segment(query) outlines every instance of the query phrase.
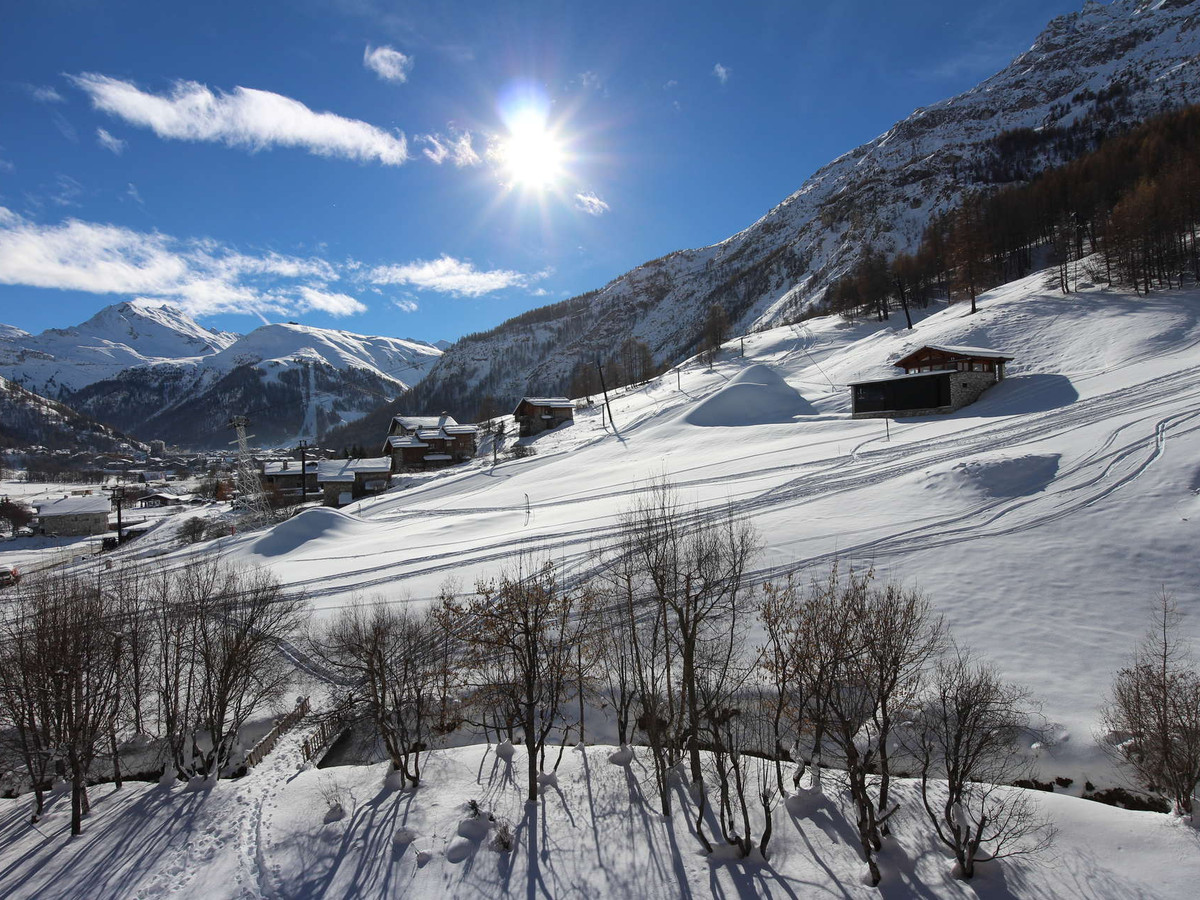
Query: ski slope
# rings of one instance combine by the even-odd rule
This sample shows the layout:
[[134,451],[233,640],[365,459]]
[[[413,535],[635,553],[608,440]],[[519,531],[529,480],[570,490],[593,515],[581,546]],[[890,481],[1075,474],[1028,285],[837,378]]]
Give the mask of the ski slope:
[[[799,569],[819,575],[836,557],[925,591],[945,615],[956,639],[993,658],[1007,675],[1031,687],[1057,740],[1045,748],[1049,773],[1088,778],[1103,767],[1093,735],[1104,692],[1144,625],[1148,603],[1165,586],[1188,615],[1189,635],[1200,636],[1200,534],[1200,291],[1176,291],[1144,297],[1091,288],[1064,298],[1043,273],[983,294],[976,316],[961,306],[934,308],[908,332],[902,321],[847,323],[833,316],[747,336],[729,343],[711,371],[696,362],[611,398],[616,431],[602,424],[599,406],[578,411],[574,424],[531,440],[537,456],[492,466],[486,458],[452,470],[408,477],[393,491],[340,510],[312,510],[269,531],[228,538],[221,551],[241,564],[267,567],[286,584],[306,591],[319,615],[359,597],[422,603],[448,583],[466,590],[526,553],[553,559],[570,575],[586,576],[617,532],[623,511],[659,477],[672,480],[682,502],[702,515],[727,508],[753,522],[765,542],[754,576],[769,580]],[[1013,355],[1006,380],[953,416],[851,420],[847,382],[891,374],[890,361],[926,343],[986,346]],[[162,562],[184,566],[189,555],[180,551]]]

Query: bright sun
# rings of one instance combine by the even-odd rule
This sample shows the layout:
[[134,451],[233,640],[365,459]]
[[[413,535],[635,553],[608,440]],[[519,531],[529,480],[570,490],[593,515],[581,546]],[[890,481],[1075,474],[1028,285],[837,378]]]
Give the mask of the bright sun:
[[501,156],[505,169],[513,185],[538,190],[546,189],[556,183],[563,171],[564,153],[559,139],[540,110],[527,108],[516,112],[507,122],[509,134],[501,146]]

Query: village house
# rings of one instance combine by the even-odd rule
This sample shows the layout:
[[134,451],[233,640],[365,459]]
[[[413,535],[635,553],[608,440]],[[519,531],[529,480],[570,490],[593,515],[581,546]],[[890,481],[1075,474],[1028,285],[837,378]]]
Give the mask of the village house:
[[440,416],[394,416],[382,451],[392,459],[394,471],[427,469],[445,466],[471,459],[476,453],[477,425],[460,425],[444,411]]
[[284,494],[301,495],[303,485],[303,494],[319,491],[318,474],[318,460],[308,459],[303,465],[302,474],[302,461],[294,460],[277,460],[263,462],[262,479],[263,487],[269,491],[276,490]]
[[369,494],[382,492],[388,488],[392,471],[392,457],[332,460],[322,460],[317,463],[317,480],[323,491],[323,502],[325,506],[340,507]]
[[926,345],[896,361],[894,365],[904,369],[905,374],[883,379],[851,383],[852,413],[854,418],[917,416],[952,412],[974,402],[990,387],[1005,378],[1005,364],[1014,358],[986,348],[940,345]]
[[104,535],[109,529],[110,499],[105,496],[74,496],[34,503],[38,516],[38,526],[43,533],[70,536]]
[[566,422],[573,422],[574,403],[566,398],[525,397],[521,400],[513,414],[519,428],[519,437],[527,437],[553,429]]

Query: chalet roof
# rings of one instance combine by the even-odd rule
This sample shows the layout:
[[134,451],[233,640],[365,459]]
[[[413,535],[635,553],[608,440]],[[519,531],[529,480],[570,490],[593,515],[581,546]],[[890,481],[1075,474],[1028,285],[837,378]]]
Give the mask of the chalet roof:
[[446,425],[441,429],[447,434],[452,436],[459,435],[475,434],[478,430],[478,426],[474,425]]
[[66,497],[54,500],[38,502],[34,504],[40,518],[69,515],[109,513],[111,509],[111,502],[109,498],[104,496]]
[[448,425],[453,426],[458,424],[455,419],[447,414],[436,416],[420,416],[398,415],[393,417],[393,422],[401,426],[404,430],[411,431],[423,428],[436,428]]
[[353,482],[359,474],[365,475],[390,473],[392,461],[389,457],[334,460],[323,460],[319,462],[317,478],[319,483],[346,483]]
[[1015,357],[991,349],[961,345],[951,345],[927,344],[907,354],[893,363],[897,366],[904,367],[909,360],[926,350],[932,350],[958,357],[1010,361]]
[[450,440],[449,436],[443,429],[437,428],[423,429],[417,432],[417,436],[420,440],[425,441],[435,440],[446,441]]
[[405,447],[416,448],[428,448],[428,444],[411,435],[395,435],[387,437],[387,445],[392,449]]
[[536,406],[544,406],[554,408],[574,408],[574,404],[570,399],[563,397],[525,397],[521,401]]
[[[273,461],[265,462],[263,468],[263,475],[301,475],[301,462],[297,460],[287,460],[285,461]],[[305,472],[316,472],[317,460],[310,459],[306,461]]]
[[852,387],[861,385],[896,382],[895,381],[925,378],[947,378],[963,374],[951,369],[942,369],[924,372],[893,375],[883,378],[878,378],[853,382],[849,382],[848,386]]

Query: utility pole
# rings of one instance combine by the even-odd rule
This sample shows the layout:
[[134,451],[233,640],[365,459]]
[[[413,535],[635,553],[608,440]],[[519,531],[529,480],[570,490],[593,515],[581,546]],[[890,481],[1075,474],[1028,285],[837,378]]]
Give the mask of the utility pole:
[[301,457],[301,502],[307,501],[306,455],[306,451],[309,445],[307,441],[302,439],[298,443],[298,447]]
[[123,504],[125,493],[124,487],[118,485],[111,488],[111,500],[116,504],[117,516],[117,540],[118,544],[123,543],[122,516]]
[[607,409],[609,422],[612,426],[615,433],[616,429],[612,414],[603,374],[603,367],[597,357],[597,366],[603,394],[605,399],[605,408]]

